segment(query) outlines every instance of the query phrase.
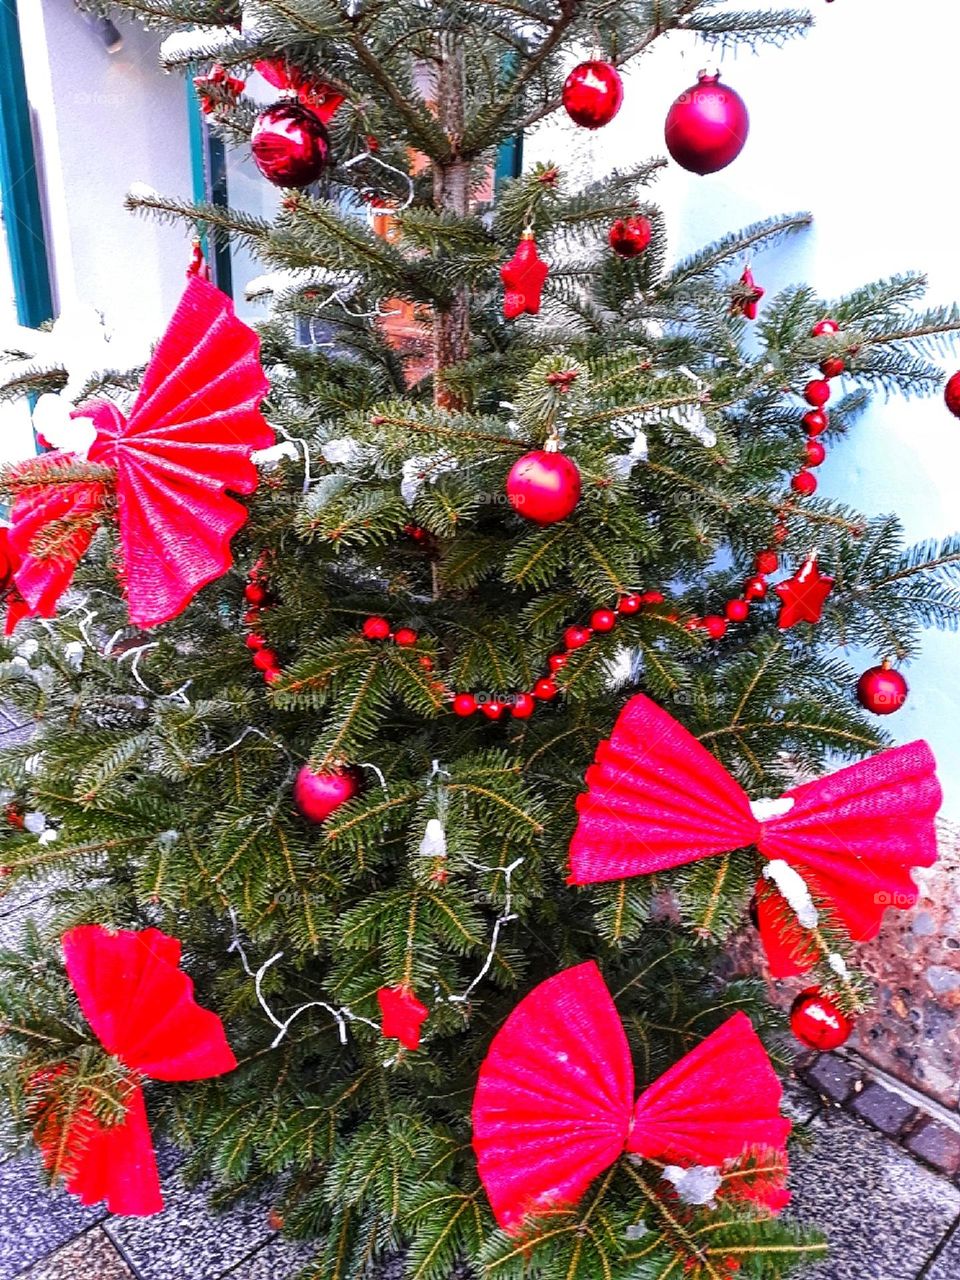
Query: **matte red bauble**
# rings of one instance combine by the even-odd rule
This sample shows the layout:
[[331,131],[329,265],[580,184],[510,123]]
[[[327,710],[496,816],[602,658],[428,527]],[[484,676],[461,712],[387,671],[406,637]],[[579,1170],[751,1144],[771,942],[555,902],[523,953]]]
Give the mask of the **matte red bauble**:
[[817,987],[812,987],[801,993],[794,1002],[790,1014],[790,1023],[793,1034],[806,1047],[823,1052],[832,1050],[843,1044],[853,1031],[853,1021],[842,1013],[835,1003]]
[[355,771],[349,769],[315,772],[305,764],[297,774],[294,785],[294,801],[301,815],[310,822],[321,823],[340,806],[355,796],[359,790],[359,778]]
[[251,137],[251,146],[255,163],[263,176],[276,186],[298,188],[306,187],[320,177],[330,158],[329,138],[324,124],[313,112],[295,102],[282,102],[268,108],[258,116]]
[[609,245],[620,257],[633,258],[642,254],[649,244],[652,236],[652,227],[648,218],[639,215],[616,220],[611,226],[608,236]]
[[803,496],[810,496],[816,491],[818,484],[816,477],[810,472],[802,469],[791,478],[791,486],[794,491]]
[[857,684],[856,695],[861,706],[877,715],[888,715],[897,711],[904,705],[908,692],[908,686],[905,678],[885,661],[883,664],[869,669],[862,674]]
[[819,440],[813,439],[808,439],[805,444],[804,454],[805,460],[807,466],[819,466],[824,462],[826,455],[826,451],[824,446]]
[[719,84],[719,76],[701,72],[697,83],[679,96],[670,108],[665,125],[665,141],[671,156],[683,168],[700,175],[712,174],[728,166],[741,152],[746,142],[749,130],[749,114],[742,99],[733,89]]
[[960,417],[960,371],[951,377],[946,384],[945,393],[945,402],[950,412],[956,417]]
[[509,472],[506,483],[506,491],[509,502],[518,514],[539,524],[551,524],[565,519],[575,509],[581,493],[581,478],[577,466],[571,459],[556,451],[535,450],[518,459]]
[[623,82],[617,70],[611,63],[600,60],[591,60],[578,65],[569,74],[562,90],[562,103],[571,119],[578,125],[590,129],[596,129],[606,125],[615,117],[623,102]]

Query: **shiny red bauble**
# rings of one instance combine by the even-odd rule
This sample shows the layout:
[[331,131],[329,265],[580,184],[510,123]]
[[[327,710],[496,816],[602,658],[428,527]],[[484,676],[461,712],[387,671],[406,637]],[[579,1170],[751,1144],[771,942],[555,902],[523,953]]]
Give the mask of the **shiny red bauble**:
[[956,417],[960,417],[960,371],[951,377],[946,384],[944,396],[946,404],[950,412]]
[[566,628],[563,638],[565,646],[569,650],[576,649],[584,646],[590,641],[592,633],[590,628],[579,626],[573,626]]
[[845,370],[845,364],[842,358],[838,357],[829,357],[821,363],[820,368],[825,378],[832,378],[839,377]]
[[280,187],[303,188],[316,181],[322,174],[330,159],[329,137],[323,123],[315,113],[296,102],[281,102],[266,109],[258,116],[251,135],[251,148],[258,170],[273,184]]
[[578,65],[569,73],[562,90],[562,103],[569,116],[577,125],[591,129],[599,128],[609,123],[617,114],[623,102],[623,83],[618,71],[612,64],[602,60],[589,60]]
[[401,647],[410,647],[416,644],[418,639],[418,633],[414,630],[407,627],[398,628],[394,635],[394,642]]
[[267,591],[259,584],[251,582],[246,585],[244,589],[244,597],[247,602],[252,605],[261,605],[266,602],[268,595]]
[[643,605],[643,600],[640,594],[628,594],[620,599],[617,606],[618,612],[624,615],[633,615],[640,611]]
[[569,664],[569,655],[565,653],[556,653],[549,656],[548,661],[548,665],[551,672],[555,672],[564,668]]
[[298,773],[294,783],[294,801],[301,815],[310,822],[321,823],[339,807],[357,795],[360,788],[360,778],[354,770],[348,769],[315,772],[305,764]]
[[825,432],[829,425],[829,418],[827,414],[819,409],[814,409],[806,413],[803,418],[803,423],[807,434],[813,437],[817,436]]
[[670,108],[665,125],[665,141],[672,158],[686,170],[701,175],[711,174],[728,166],[741,152],[746,142],[749,130],[749,115],[742,98],[732,89],[719,83],[719,76],[701,72],[697,83],[679,96]]
[[616,220],[611,226],[608,236],[609,245],[620,257],[633,258],[642,254],[649,245],[652,235],[652,226],[649,220],[641,214]]
[[613,630],[616,624],[616,614],[613,610],[605,609],[595,610],[591,617],[590,623],[592,629],[597,632],[605,633]]
[[536,703],[532,695],[526,692],[521,692],[514,695],[511,711],[514,718],[526,718],[530,716],[535,708]]
[[502,700],[493,698],[483,702],[480,705],[481,713],[489,719],[494,720],[498,720],[503,714],[506,708],[506,704]]
[[808,1048],[824,1052],[836,1049],[848,1039],[853,1029],[853,1021],[841,1011],[833,1000],[815,986],[801,993],[793,1003],[790,1014],[790,1025],[795,1038]]
[[380,641],[388,639],[391,634],[391,626],[387,619],[377,616],[371,616],[365,620],[362,626],[362,633],[365,638],[372,641]]
[[823,444],[819,441],[815,439],[808,439],[805,443],[804,453],[805,461],[807,466],[818,466],[822,464],[826,456],[826,450]]
[[506,483],[506,491],[509,502],[518,514],[536,523],[545,525],[561,521],[571,514],[580,498],[581,488],[580,472],[573,460],[556,451],[535,450],[519,458],[509,472]]
[[644,605],[659,605],[665,603],[665,597],[661,592],[655,591],[647,591],[642,594],[641,598]]
[[707,615],[702,620],[702,626],[711,638],[719,640],[724,636],[727,630],[727,621],[723,616],[717,615]]
[[810,381],[806,386],[803,394],[807,402],[816,408],[820,409],[830,400],[831,392],[828,382],[821,379]]
[[886,662],[864,672],[857,683],[856,692],[857,700],[863,708],[877,715],[888,715],[897,711],[903,706],[909,691],[906,679]]
[[764,579],[758,575],[747,580],[744,587],[744,596],[747,601],[758,600],[764,599],[767,593],[767,585]]
[[260,671],[264,671],[270,668],[279,668],[279,656],[274,650],[264,647],[254,653],[253,662],[254,667]]
[[728,621],[733,622],[742,622],[746,620],[749,614],[749,605],[745,600],[737,599],[733,599],[728,601],[725,607],[725,614]]
[[809,471],[805,470],[801,470],[791,478],[791,486],[794,491],[802,496],[810,496],[816,492],[818,484],[816,477]]
[[820,336],[836,334],[839,330],[839,326],[837,322],[830,318],[823,318],[814,325],[812,331],[813,336]]
[[757,553],[755,560],[755,566],[757,574],[767,575],[775,573],[779,566],[779,560],[776,552],[766,549]]
[[452,707],[455,714],[462,717],[467,717],[472,715],[478,710],[478,704],[474,695],[470,693],[460,693],[455,696],[453,700]]
[[540,679],[535,683],[533,691],[533,696],[540,700],[548,701],[557,696],[559,689],[555,681],[552,677],[545,677]]
[[258,633],[252,632],[245,637],[245,644],[247,648],[253,651],[264,649],[267,645],[266,638]]

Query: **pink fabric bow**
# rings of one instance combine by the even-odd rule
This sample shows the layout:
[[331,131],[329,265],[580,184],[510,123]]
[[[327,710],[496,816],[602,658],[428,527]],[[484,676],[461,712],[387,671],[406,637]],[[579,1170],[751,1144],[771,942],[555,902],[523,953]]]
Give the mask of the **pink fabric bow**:
[[[17,588],[31,614],[51,617],[111,500],[115,499],[121,546],[121,570],[133,623],[148,628],[178,615],[203,586],[227,572],[232,562],[229,541],[247,519],[246,507],[227,496],[226,490],[249,495],[259,478],[249,455],[274,443],[274,434],[258,409],[269,387],[259,362],[259,338],[235,316],[232,300],[210,283],[194,275],[149,365],[128,419],[110,402],[98,401],[81,407],[75,416],[91,417],[97,430],[88,461],[108,466],[116,473],[113,482],[69,482],[63,475],[77,460],[72,454],[52,452],[21,467],[37,483],[20,488],[13,506],[10,540],[19,563],[14,576]],[[37,538],[52,529],[67,529],[50,554],[37,554]]]
[[481,1069],[473,1105],[473,1142],[479,1174],[500,1227],[516,1231],[525,1217],[576,1205],[592,1181],[628,1152],[667,1163],[718,1167],[747,1155],[765,1153],[776,1174],[756,1183],[738,1179],[737,1194],[775,1213],[788,1202],[784,1145],[791,1126],[780,1114],[781,1085],[746,1014],[735,1014],[645,1090],[636,1101],[633,1063],[622,1022],[597,965],[591,961],[567,970],[541,983],[517,1005],[493,1040]]
[[[582,885],[653,873],[753,845],[769,860],[784,860],[800,873],[815,897],[829,902],[855,941],[875,937],[887,906],[912,907],[918,898],[910,867],[933,865],[937,856],[934,817],[942,801],[933,755],[924,741],[898,747],[793,789],[764,813],[729,773],[686,729],[648,698],[638,694],[622,710],[609,741],[602,742],[586,775],[588,791],[577,798],[579,821],[570,846],[570,883]],[[782,913],[770,909],[767,895],[768,908],[761,911],[761,931],[776,977],[810,968],[810,958],[791,958],[794,941],[783,936]]]

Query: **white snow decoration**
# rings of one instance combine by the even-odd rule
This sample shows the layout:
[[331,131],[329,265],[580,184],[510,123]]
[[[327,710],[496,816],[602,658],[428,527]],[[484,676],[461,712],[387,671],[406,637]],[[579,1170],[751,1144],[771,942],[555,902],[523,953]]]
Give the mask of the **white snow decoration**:
[[38,811],[32,811],[25,814],[24,819],[24,828],[33,835],[42,835],[47,828],[47,821],[45,815]]
[[763,874],[764,878],[773,882],[796,916],[798,921],[803,928],[809,930],[816,928],[819,922],[819,914],[806,883],[796,870],[783,860],[775,858],[764,867]]
[[426,825],[425,832],[419,847],[419,857],[440,858],[446,857],[447,847],[444,826],[438,818],[430,818]]
[[454,457],[447,455],[417,455],[406,460],[402,467],[400,493],[409,508],[413,506],[424,482],[434,483],[443,473],[457,469],[458,463]]
[[208,28],[195,28],[189,31],[173,33],[162,41],[159,53],[161,64],[168,66],[186,61],[196,61],[205,60],[211,52],[227,48],[236,44],[240,35],[235,28],[226,27],[220,28],[206,27]]
[[180,833],[174,829],[169,829],[160,833],[157,838],[157,842],[162,851],[169,852],[180,839]]
[[10,665],[22,671],[30,671],[30,664],[28,660],[22,656],[17,655],[13,658]]
[[17,647],[16,652],[18,656],[29,659],[35,656],[39,650],[39,642],[32,637],[21,642]]
[[298,292],[306,288],[315,288],[319,291],[327,290],[334,291],[340,300],[346,300],[355,293],[361,282],[359,273],[337,271],[319,268],[281,269],[254,277],[244,286],[244,295],[249,300],[272,296],[276,299]]
[[716,1167],[694,1166],[687,1168],[676,1166],[668,1166],[663,1170],[662,1177],[674,1186],[681,1200],[688,1205],[708,1205],[712,1203],[723,1181],[722,1175]]
[[327,441],[320,448],[321,455],[327,462],[333,465],[351,466],[360,462],[363,456],[363,450],[356,440],[349,437],[339,437]]
[[795,799],[788,797],[774,798],[760,798],[750,802],[750,807],[754,817],[761,823],[778,817],[782,817],[792,809],[795,803]]
[[256,465],[268,465],[286,458],[296,461],[300,459],[300,454],[295,445],[290,441],[282,441],[272,446],[261,450],[256,450],[251,453],[251,461]]
[[127,191],[128,197],[135,200],[143,200],[160,199],[160,194],[157,189],[144,182],[137,181],[130,184]]
[[633,427],[625,431],[621,431],[620,434],[632,434],[633,438],[627,453],[623,455],[615,456],[611,459],[611,470],[614,475],[626,479],[631,475],[637,463],[646,461],[649,455],[647,435],[643,430]]
[[71,403],[64,393],[44,393],[38,398],[33,413],[33,425],[38,434],[54,449],[74,453],[85,459],[96,437],[96,428],[92,419],[88,417],[72,417]]
[[58,838],[58,831],[53,828],[47,828],[39,837],[39,845],[45,847],[55,842]]
[[64,657],[68,665],[73,669],[77,671],[81,670],[84,661],[85,647],[81,641],[70,641],[64,647]]
[[707,449],[716,446],[717,438],[715,432],[708,426],[706,416],[698,405],[673,406],[669,411],[668,415],[675,423],[686,431]]
[[850,976],[849,968],[843,956],[835,952],[828,955],[828,964],[831,970],[842,980],[848,980]]

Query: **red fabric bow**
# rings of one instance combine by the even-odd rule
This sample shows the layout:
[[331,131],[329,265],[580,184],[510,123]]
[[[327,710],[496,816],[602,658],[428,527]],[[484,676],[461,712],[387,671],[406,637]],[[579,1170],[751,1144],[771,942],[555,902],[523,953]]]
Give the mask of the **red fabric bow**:
[[[570,846],[570,884],[586,884],[654,873],[754,844],[767,860],[784,860],[800,873],[815,899],[832,907],[855,941],[876,937],[886,906],[911,907],[919,895],[910,873],[911,866],[931,866],[937,858],[934,818],[942,799],[932,752],[923,741],[899,747],[788,791],[772,816],[758,818],[744,789],[688,731],[647,697],[638,694],[622,710],[609,741],[602,742],[586,775],[588,791],[577,798],[579,821]],[[775,977],[809,969],[812,959],[794,954],[803,936],[783,899],[766,886],[760,896],[760,930]]]
[[335,113],[345,100],[345,95],[325,81],[311,77],[280,58],[255,62],[255,68],[272,86],[281,90],[296,92],[300,103],[311,110],[324,124],[328,124]]
[[[150,627],[178,615],[203,586],[225,573],[232,563],[229,542],[248,517],[245,507],[226,495],[226,489],[245,495],[256,489],[257,475],[250,453],[274,444],[274,434],[258,409],[269,387],[259,362],[259,338],[235,316],[233,302],[212,284],[194,275],[149,365],[129,419],[114,405],[100,400],[81,407],[75,416],[92,417],[97,431],[88,460],[115,469],[112,484],[66,482],[60,477],[76,460],[72,454],[52,453],[22,466],[41,479],[18,492],[12,511],[11,543],[19,561],[15,582],[32,615],[51,616],[90,540],[112,489],[115,494],[124,580],[132,622]],[[73,532],[58,539],[56,553],[39,556],[34,551],[38,535],[67,523]]]
[[736,1013],[634,1100],[634,1070],[626,1035],[612,998],[596,964],[588,961],[544,981],[523,999],[494,1038],[480,1072],[473,1107],[473,1141],[480,1177],[500,1227],[515,1231],[526,1216],[575,1205],[593,1181],[626,1153],[682,1165],[720,1166],[757,1150],[773,1150],[780,1176],[739,1193],[776,1212],[787,1203],[785,1142],[791,1123],[779,1115],[782,1087],[747,1016]]
[[70,1152],[67,1188],[88,1205],[104,1200],[110,1212],[127,1215],[149,1215],[163,1209],[155,1156],[139,1076],[166,1081],[198,1080],[225,1074],[237,1067],[219,1016],[195,1004],[192,980],[179,968],[181,949],[179,941],[154,929],[110,933],[100,926],[79,926],[62,938],[67,973],[88,1023],[107,1052],[117,1057],[132,1074],[124,1119],[118,1124],[105,1128],[87,1108],[71,1116],[67,1133],[63,1134],[54,1111],[38,1124],[37,1139],[48,1165],[52,1166],[54,1150],[66,1148]]

